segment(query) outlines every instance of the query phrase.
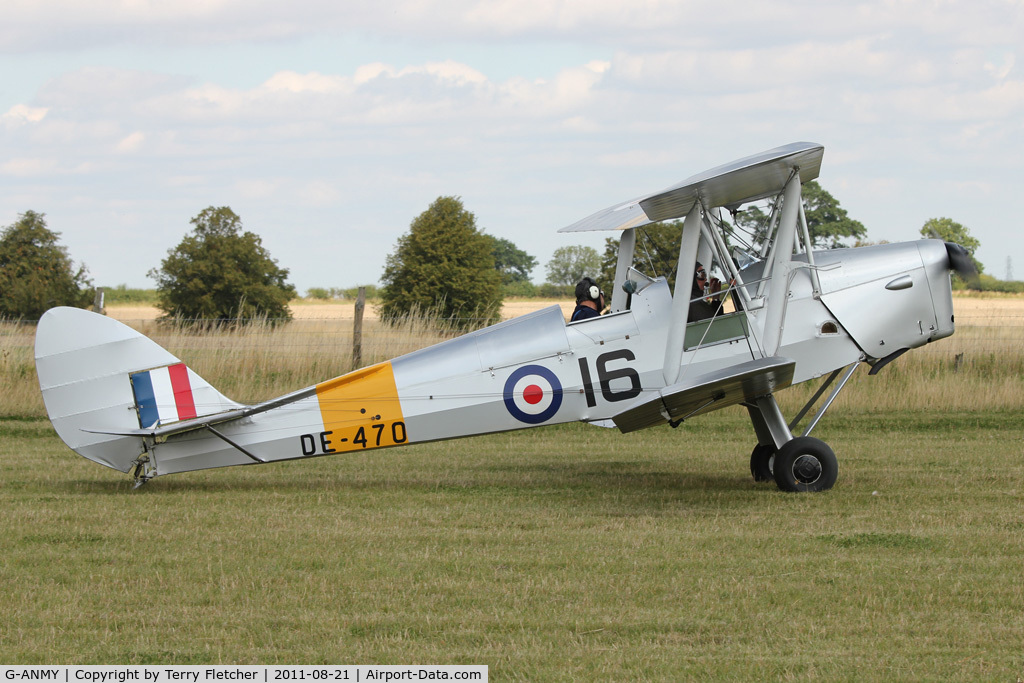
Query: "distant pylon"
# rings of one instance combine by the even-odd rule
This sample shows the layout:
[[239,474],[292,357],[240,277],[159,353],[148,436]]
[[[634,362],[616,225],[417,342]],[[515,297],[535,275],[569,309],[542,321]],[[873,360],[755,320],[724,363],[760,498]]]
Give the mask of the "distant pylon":
[[1005,281],[1014,281],[1014,277],[1011,257],[1007,255],[1006,266]]

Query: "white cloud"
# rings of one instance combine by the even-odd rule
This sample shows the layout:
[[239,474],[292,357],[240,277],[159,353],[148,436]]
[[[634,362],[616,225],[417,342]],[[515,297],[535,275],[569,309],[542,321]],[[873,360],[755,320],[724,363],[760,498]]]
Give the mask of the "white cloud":
[[394,77],[395,73],[394,68],[386,64],[378,62],[359,66],[355,71],[354,78],[355,84],[361,85],[379,77],[384,76]]
[[837,0],[764,0],[726,5],[710,0],[648,0],[626,3],[616,0],[399,0],[395,2],[306,0],[282,3],[271,0],[185,0],[177,2],[134,0],[7,0],[0,7],[0,52],[122,44],[144,45],[159,44],[218,45],[242,41],[267,43],[351,32],[368,33],[398,40],[422,42],[451,41],[565,40],[639,49],[663,49],[684,44],[693,47],[739,48],[750,43],[791,43],[814,36],[823,41],[848,34],[889,35],[912,34],[926,39],[938,37],[945,44],[983,46],[1017,42],[1024,31],[1024,10],[1018,0],[869,0],[853,3]]
[[19,127],[26,124],[33,123],[37,123],[43,120],[49,111],[46,107],[30,107],[23,104],[19,104],[10,108],[7,112],[0,116],[0,124],[10,128]]
[[948,84],[942,84],[919,88],[906,88],[895,91],[867,94],[864,99],[875,120],[887,120],[895,115],[914,121],[919,125],[931,123],[966,123],[971,122],[975,125],[989,125],[999,120],[1014,119],[1024,115],[1024,81],[1016,81],[988,87],[968,90]]
[[0,166],[0,171],[3,175],[24,177],[37,176],[41,176],[45,174],[51,174],[57,170],[57,163],[52,159],[30,158],[13,158],[3,162]]
[[601,125],[595,121],[582,116],[573,116],[562,120],[562,127],[573,132],[580,133],[595,133],[601,131]]
[[487,78],[480,72],[467,65],[450,60],[442,62],[434,62],[419,66],[407,67],[398,72],[397,77],[413,74],[427,74],[442,82],[446,82],[455,85],[483,84],[487,82]]
[[[0,171],[12,187],[0,189],[4,197],[41,197],[37,211],[114,207],[131,200],[133,213],[156,226],[176,219],[181,230],[202,206],[228,204],[280,235],[300,288],[319,284],[330,263],[304,276],[298,265],[318,260],[293,232],[334,236],[338,225],[357,225],[379,254],[437,194],[461,194],[483,224],[525,246],[543,262],[563,237],[548,232],[618,200],[656,189],[725,161],[796,139],[826,143],[825,184],[850,198],[851,216],[890,222],[910,197],[921,203],[983,194],[948,185],[950,177],[1004,194],[1020,177],[1018,160],[1024,152],[1024,80],[1015,66],[1024,33],[1024,2],[995,0],[764,1],[724,7],[710,0],[590,0],[400,0],[396,3],[246,0],[95,0],[9,0],[0,5],[0,52],[42,52],[37,82],[27,66],[0,118]],[[368,256],[344,279],[372,282],[381,268]],[[982,227],[985,207],[944,212]]]
[[980,181],[953,181],[948,184],[951,191],[959,195],[967,194],[970,195],[976,195],[985,200],[991,200],[995,199],[996,189],[991,183]]
[[664,89],[699,88],[706,92],[727,92],[784,83],[826,87],[842,83],[873,89],[890,84],[929,83],[944,76],[952,66],[905,50],[896,50],[877,39],[861,37],[841,42],[804,41],[782,45],[765,45],[734,50],[696,49],[618,53],[612,65],[613,77],[638,86]]
[[248,180],[240,180],[234,183],[234,191],[240,196],[247,199],[269,198],[275,196],[282,182],[275,179],[250,179]]
[[[603,155],[597,160],[604,166],[615,168],[643,168],[655,164],[667,164],[677,160],[674,155],[666,151],[643,149],[632,149],[617,153]],[[667,184],[670,179],[665,179]]]
[[332,182],[322,181],[315,181],[303,184],[298,190],[297,195],[300,201],[317,206],[329,206],[338,202],[342,195],[338,188]]
[[63,164],[60,159],[39,157],[35,158],[19,158],[15,157],[0,163],[0,175],[25,178],[48,178],[56,176],[79,175],[87,174],[95,171],[95,165],[85,162],[80,162],[72,164]]
[[990,73],[996,79],[1000,81],[1005,80],[1013,70],[1015,63],[1015,55],[1012,53],[1005,53],[999,57],[1000,64],[996,64],[991,61],[986,61],[983,66],[984,70]]
[[[139,86],[140,72],[120,74],[82,70],[73,77],[60,77],[46,87],[43,98],[60,106],[60,122],[84,118],[127,126],[148,125],[151,130],[134,131],[132,140],[125,140],[123,132],[115,144],[141,143],[141,135],[157,133],[163,127],[230,125],[231,131],[220,130],[218,134],[239,140],[268,132],[272,140],[289,131],[303,133],[292,124],[313,121],[320,125],[421,125],[428,123],[456,126],[461,122],[486,123],[520,118],[570,120],[601,96],[597,88],[611,70],[611,63],[598,61],[559,70],[551,79],[492,81],[481,71],[455,59],[399,67],[381,63],[363,64],[347,74],[277,72],[259,85],[248,89],[229,87],[211,82],[195,85],[154,74],[154,80],[163,82],[161,88]],[[101,92],[89,85],[99,78],[105,81]],[[185,144],[182,135],[176,135],[176,143]]]
[[120,153],[129,153],[138,151],[146,139],[146,137],[144,133],[136,131],[130,134],[119,141],[116,146],[116,151]]
[[266,89],[272,91],[287,91],[291,93],[301,93],[306,92],[319,93],[346,92],[351,90],[351,79],[335,76],[324,75],[317,72],[313,72],[305,74],[300,74],[293,71],[283,71],[274,75],[263,84]]

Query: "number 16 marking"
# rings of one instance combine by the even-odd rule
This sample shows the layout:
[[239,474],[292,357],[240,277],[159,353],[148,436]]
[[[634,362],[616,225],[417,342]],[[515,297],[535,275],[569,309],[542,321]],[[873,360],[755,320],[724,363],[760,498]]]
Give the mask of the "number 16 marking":
[[[597,357],[595,364],[602,396],[606,402],[617,402],[632,399],[639,395],[642,389],[639,375],[632,367],[623,367],[615,369],[608,369],[608,362],[619,360],[630,362],[635,360],[635,354],[627,348],[603,354]],[[589,407],[595,407],[597,403],[591,374],[587,358],[580,357],[579,363],[586,401]],[[612,390],[611,381],[628,378],[630,385],[629,389]]]

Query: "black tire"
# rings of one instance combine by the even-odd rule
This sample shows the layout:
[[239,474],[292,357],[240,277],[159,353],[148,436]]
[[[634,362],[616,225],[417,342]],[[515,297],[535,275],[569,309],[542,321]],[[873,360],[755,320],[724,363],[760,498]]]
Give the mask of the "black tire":
[[773,460],[776,454],[776,447],[772,444],[759,444],[753,448],[750,458],[750,467],[751,473],[755,482],[764,482],[773,480]]
[[827,444],[813,437],[796,437],[782,446],[778,451],[774,461],[773,476],[779,489],[789,492],[817,492],[831,489],[835,483],[838,475],[838,464],[835,454]]

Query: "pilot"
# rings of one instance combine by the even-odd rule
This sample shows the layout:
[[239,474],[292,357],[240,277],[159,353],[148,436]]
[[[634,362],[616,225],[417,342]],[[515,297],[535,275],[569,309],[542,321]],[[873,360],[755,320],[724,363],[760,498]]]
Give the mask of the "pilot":
[[714,295],[721,291],[721,282],[716,278],[709,278],[705,269],[701,263],[697,261],[695,273],[691,289],[691,299],[688,312],[688,323],[713,317],[721,311],[723,303]]
[[605,294],[593,279],[585,276],[577,285],[575,290],[576,306],[570,318],[572,322],[600,316],[601,312],[605,306]]

